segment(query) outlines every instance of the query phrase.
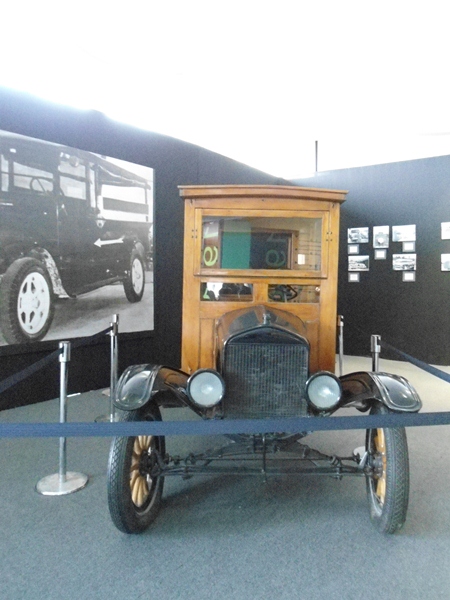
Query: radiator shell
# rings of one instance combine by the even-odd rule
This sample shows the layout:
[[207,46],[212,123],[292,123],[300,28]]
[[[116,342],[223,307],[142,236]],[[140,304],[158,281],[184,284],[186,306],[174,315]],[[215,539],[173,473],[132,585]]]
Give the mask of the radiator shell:
[[222,343],[220,349],[220,370],[225,382],[225,395],[222,401],[223,416],[227,418],[268,418],[305,416],[309,413],[305,393],[305,387],[309,374],[309,343],[299,332],[304,326],[300,319],[296,322],[284,321],[282,311],[273,311],[261,306],[258,311],[253,310],[252,314],[236,311],[236,321],[228,315],[219,334]]

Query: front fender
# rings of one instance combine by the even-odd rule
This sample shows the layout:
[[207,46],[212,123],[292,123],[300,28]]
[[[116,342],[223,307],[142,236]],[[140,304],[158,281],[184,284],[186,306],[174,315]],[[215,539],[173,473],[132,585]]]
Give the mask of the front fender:
[[381,402],[389,409],[399,412],[416,412],[421,409],[422,403],[418,394],[412,385],[403,377],[391,374],[380,372],[357,372],[349,374],[340,377],[343,391],[343,396],[340,405],[343,406],[353,405],[362,410],[367,410],[371,404],[371,400],[377,400]]
[[157,394],[161,392],[169,392],[169,394],[161,394],[160,398],[170,398],[170,401],[162,402],[161,405],[180,406],[187,406],[188,404],[186,393],[185,393],[188,375],[182,371],[161,365],[142,364],[127,367],[119,379],[117,386],[117,391],[114,400],[114,405],[119,409],[127,411],[139,409],[144,406]]

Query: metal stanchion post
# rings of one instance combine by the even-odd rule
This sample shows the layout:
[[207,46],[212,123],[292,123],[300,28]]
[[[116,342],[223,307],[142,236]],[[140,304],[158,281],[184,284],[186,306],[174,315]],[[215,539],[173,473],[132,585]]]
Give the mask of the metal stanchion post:
[[115,413],[114,402],[115,398],[118,378],[118,331],[119,315],[114,313],[113,317],[113,321],[111,324],[111,364],[110,387],[110,421],[115,422]]
[[[80,473],[68,472],[66,470],[67,463],[66,446],[66,438],[59,438],[59,469],[58,473],[44,477],[36,484],[36,490],[43,495],[65,495],[76,491],[85,487],[88,482],[88,476]],[[59,344],[61,352],[59,357],[60,365],[60,423],[65,423],[67,419],[67,379],[68,363],[70,360],[70,342],[64,341]]]
[[339,375],[342,376],[343,374],[343,368],[344,346],[344,318],[342,315],[338,315],[338,327],[339,335],[338,333],[339,353]]
[[372,363],[372,371],[375,372],[379,371],[379,358],[381,350],[381,346],[380,342],[382,338],[378,335],[373,334],[371,337],[371,341]]
[[109,415],[101,415],[94,420],[97,422],[115,422],[117,419],[115,412],[114,402],[118,379],[118,333],[119,315],[114,313],[113,320],[110,324],[111,325],[110,334],[111,341],[110,346],[110,388],[109,392],[110,398],[110,411]]

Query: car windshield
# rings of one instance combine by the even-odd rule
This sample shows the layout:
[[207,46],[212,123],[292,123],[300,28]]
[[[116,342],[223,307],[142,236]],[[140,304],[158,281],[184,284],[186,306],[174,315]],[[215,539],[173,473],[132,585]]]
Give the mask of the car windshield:
[[204,216],[202,231],[202,268],[227,269],[270,269],[319,271],[321,267],[321,238],[322,218],[309,218],[257,217],[214,217]]

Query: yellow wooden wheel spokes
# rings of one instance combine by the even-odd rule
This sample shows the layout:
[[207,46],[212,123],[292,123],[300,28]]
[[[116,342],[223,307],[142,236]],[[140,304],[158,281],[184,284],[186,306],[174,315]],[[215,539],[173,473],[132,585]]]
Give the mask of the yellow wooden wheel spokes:
[[374,438],[374,443],[376,454],[381,457],[382,469],[377,478],[376,493],[379,502],[382,506],[385,502],[386,490],[386,474],[387,468],[386,451],[386,447],[384,431],[383,429],[378,429]]
[[151,445],[152,436],[138,436],[135,438],[130,469],[130,484],[132,500],[135,506],[142,507],[149,497],[149,484],[151,481],[148,476],[144,476],[139,472],[140,459],[143,453],[148,453]]

